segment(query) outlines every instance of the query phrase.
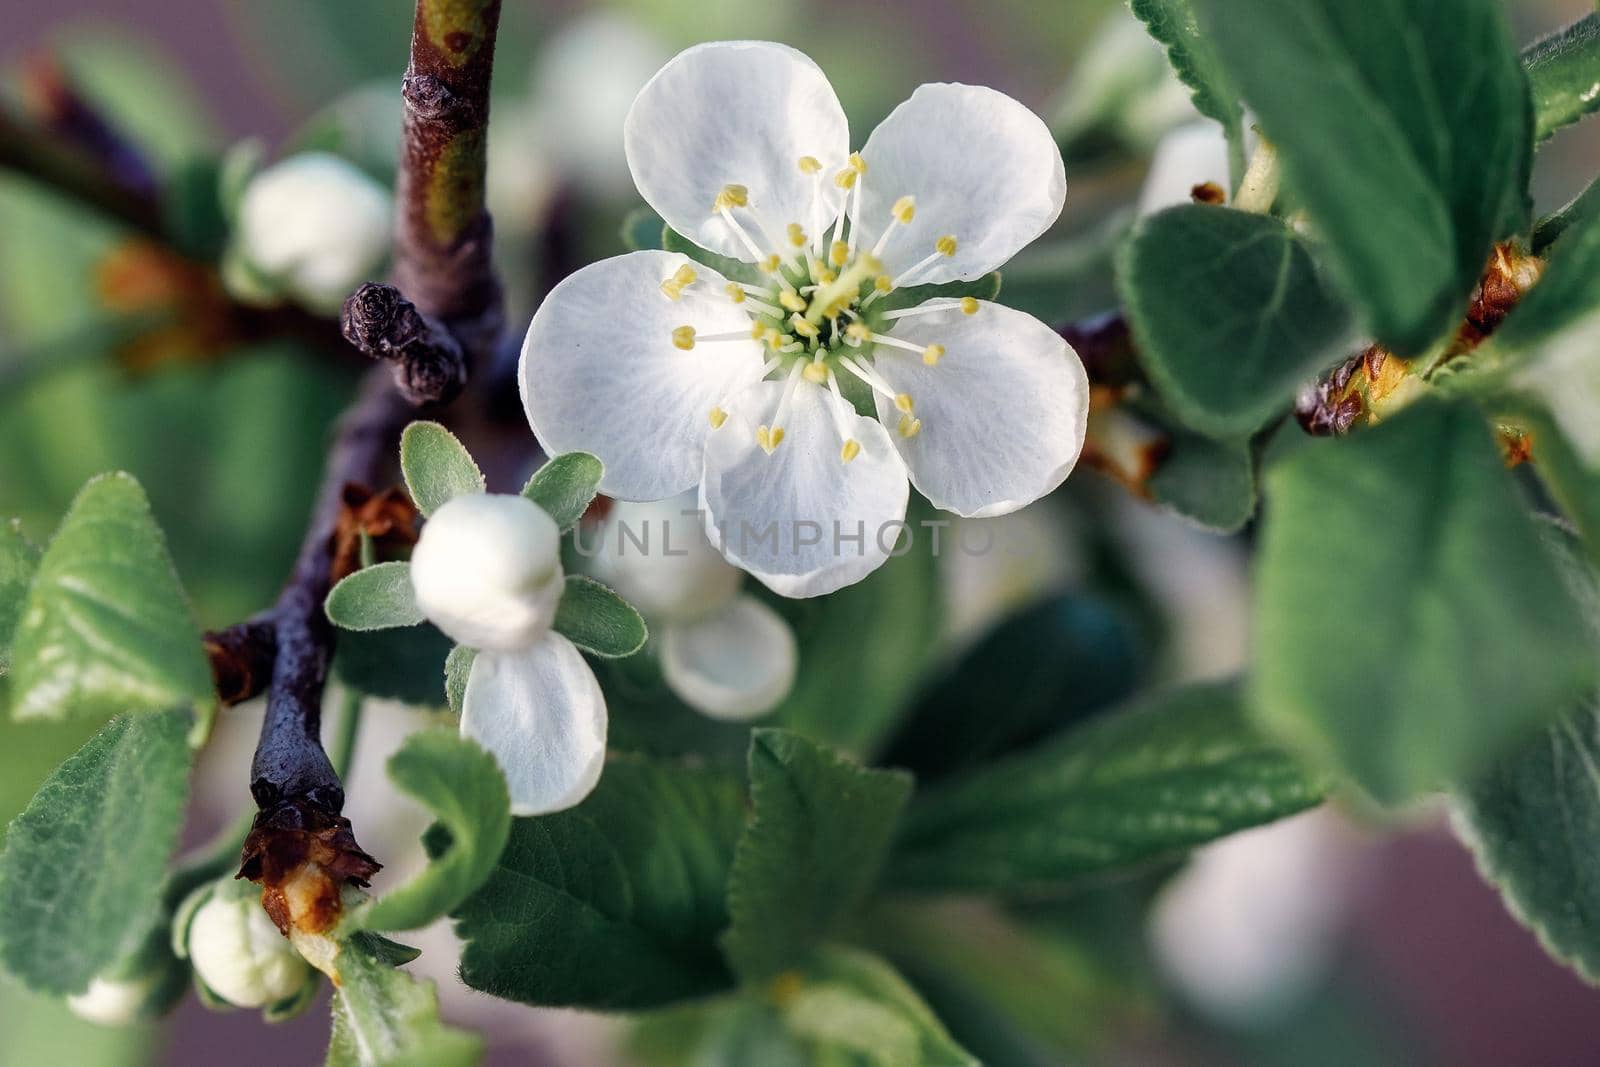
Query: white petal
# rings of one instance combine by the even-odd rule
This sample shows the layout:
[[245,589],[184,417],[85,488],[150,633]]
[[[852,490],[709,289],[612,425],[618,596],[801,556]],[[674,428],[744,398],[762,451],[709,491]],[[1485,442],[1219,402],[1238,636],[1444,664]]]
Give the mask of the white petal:
[[743,581],[743,573],[728,563],[707,539],[696,494],[690,492],[655,503],[614,503],[599,530],[579,542],[593,557],[593,573],[650,619],[686,621],[698,619],[722,609],[736,596]]
[[588,450],[606,465],[601,491],[626,500],[656,500],[682,492],[696,483],[711,407],[761,377],[762,347],[749,339],[698,343],[688,352],[673,346],[672,330],[690,324],[700,336],[750,330],[751,320],[723,291],[727,280],[708,268],[692,265],[699,279],[673,301],[659,287],[689,260],[683,255],[643,250],[589,265],[563,281],[546,298],[534,318],[524,343],[518,381],[529,422],[547,453]]
[[696,622],[668,625],[662,631],[660,656],[665,682],[683,701],[712,718],[731,721],[746,721],[771,711],[790,691],[795,677],[798,655],[795,637],[788,623],[769,606],[746,594],[735,599],[721,611]]
[[598,782],[605,758],[607,711],[601,690],[589,666],[571,641],[553,632],[529,648],[511,653],[479,653],[473,662],[463,702],[461,732],[494,755],[507,779],[514,816],[546,814],[572,807],[584,799]]
[[1220,124],[1208,121],[1183,126],[1167,134],[1157,146],[1140,195],[1138,210],[1141,216],[1150,215],[1165,208],[1191,203],[1193,190],[1199,184],[1210,182],[1227,191],[1230,186],[1229,146]]
[[892,205],[903,195],[915,197],[915,218],[892,235],[882,255],[887,272],[895,278],[933,251],[940,236],[955,236],[958,249],[906,282],[914,285],[974,279],[998,267],[1048,229],[1062,212],[1066,187],[1064,162],[1049,130],[1037,115],[1005,94],[983,87],[939,83],[922,85],[875,129],[861,152],[868,169],[862,180],[862,229],[867,247],[872,247],[890,219]]
[[[812,232],[818,195],[830,205],[837,201],[832,177],[845,163],[849,150],[848,124],[843,111],[824,74],[809,57],[787,46],[764,42],[718,42],[694,46],[668,62],[640,92],[623,127],[628,164],[640,194],[669,225],[711,251],[751,261],[747,248],[713,211],[713,202],[726,184],[746,186],[750,202],[779,240],[790,222]],[[748,211],[736,211],[735,216],[763,251],[774,251],[751,224]],[[804,173],[798,162],[808,155],[823,165],[819,174]],[[824,220],[830,223],[838,212],[830,206]]]
[[[997,304],[981,301],[977,313],[967,316],[959,310],[907,317],[897,323],[891,335],[920,346],[942,344],[946,353],[931,367],[917,353],[877,345],[875,368],[897,392],[909,394],[922,427],[914,437],[892,436],[908,466],[913,484],[936,506],[965,517],[988,517],[1017,510],[1057,488],[1075,464],[1085,440],[1089,395],[1087,375],[1076,353],[1057,333],[1032,316]],[[879,416],[892,427],[902,418],[892,399],[877,397]]]
[[729,559],[781,595],[795,597],[819,596],[859,581],[889,558],[903,522],[909,494],[905,468],[881,425],[848,409],[841,412],[848,433],[862,447],[851,463],[841,461],[842,441],[834,420],[834,398],[825,388],[800,381],[782,421],[785,436],[770,456],[756,441],[757,426],[771,425],[784,387],[781,382],[763,382],[732,398],[729,419],[708,438],[700,492],[708,536]]

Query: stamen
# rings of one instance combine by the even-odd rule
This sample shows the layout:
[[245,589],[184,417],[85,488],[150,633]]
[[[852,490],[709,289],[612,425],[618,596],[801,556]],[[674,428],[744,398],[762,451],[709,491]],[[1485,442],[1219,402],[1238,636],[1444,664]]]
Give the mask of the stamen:
[[978,312],[980,304],[977,298],[970,296],[965,296],[960,299],[959,305],[963,314],[969,316],[974,315]]
[[694,348],[696,340],[696,332],[693,326],[683,325],[672,330],[671,337],[673,345],[681,350],[688,351]]
[[891,220],[877,240],[872,251],[872,256],[881,257],[897,227],[907,225],[912,221],[915,213],[915,198],[908,195],[899,198],[891,208]]
[[918,275],[940,259],[954,256],[959,246],[956,238],[952,235],[943,235],[935,243],[935,251],[904,272],[899,279],[899,283],[903,285],[910,283],[910,279]]
[[728,207],[723,202],[723,194],[717,198],[717,212],[733,232],[749,254],[752,261],[761,261],[763,257],[759,248],[744,229],[734,217]]
[[727,412],[719,406],[713,406],[708,414],[708,420],[710,425],[713,430],[720,429],[725,422],[728,416]]
[[887,321],[891,321],[923,315],[959,310],[965,315],[973,315],[979,310],[980,302],[974,298],[969,296],[954,300],[942,300],[930,301],[916,307],[895,310],[883,313],[883,318]]
[[851,435],[851,426],[848,418],[855,414],[853,408],[843,396],[832,370],[827,370],[826,379],[831,395],[832,403],[827,404],[837,432],[842,442],[840,454],[841,462],[847,465],[860,454],[861,448],[860,442]]
[[725,286],[725,290],[731,302],[738,304],[745,302],[746,296],[744,289],[734,282],[730,282]]
[[876,392],[885,397],[895,401],[898,408],[899,404],[898,397],[904,394],[898,394],[866,363],[858,358],[841,357],[839,361],[841,366],[849,370]]
[[902,393],[895,394],[894,401],[897,409],[906,414],[911,414],[914,409],[914,403],[912,397],[907,393]]
[[931,367],[936,365],[945,354],[946,350],[942,344],[935,343],[927,346],[924,350],[922,356],[924,364]]
[[944,235],[937,240],[935,247],[937,252],[942,255],[948,257],[954,256],[958,248],[958,243],[956,238],[952,235]]
[[797,248],[804,248],[808,242],[808,236],[798,223],[790,223],[787,229],[787,233],[790,243]]
[[842,463],[848,464],[860,454],[861,448],[860,442],[853,438],[848,438],[844,441],[840,455]]
[[813,360],[803,364],[803,376],[807,382],[820,385],[827,383],[829,371],[826,364]]
[[724,186],[714,199],[713,206],[714,211],[719,212],[726,211],[733,207],[746,207],[748,203],[748,187],[738,184],[729,184]]
[[697,273],[690,265],[684,264],[679,267],[673,276],[661,283],[660,290],[671,300],[676,301],[680,299],[684,289],[695,282],[697,278]]
[[817,338],[820,334],[819,327],[809,321],[797,310],[788,320],[796,334],[807,339]]
[[909,439],[918,435],[922,428],[922,420],[910,414],[904,414],[899,421],[897,428],[902,437]]
[[808,302],[799,292],[787,290],[779,295],[779,302],[783,308],[791,312],[802,312],[806,309]]
[[816,175],[821,171],[822,165],[820,161],[813,156],[805,155],[798,160],[799,169],[804,173],[808,175]]
[[782,422],[802,373],[802,364],[797,362],[791,369],[778,405],[774,413],[772,426],[761,425],[756,432],[756,441],[768,455],[772,454],[785,437],[785,431]]
[[842,240],[835,240],[830,247],[829,258],[833,266],[842,268],[849,259],[850,251],[849,244]]
[[750,330],[740,330],[700,336],[692,325],[685,324],[671,330],[671,339],[674,346],[683,351],[693,350],[697,344],[734,341],[747,342],[754,339],[759,339],[758,327]]

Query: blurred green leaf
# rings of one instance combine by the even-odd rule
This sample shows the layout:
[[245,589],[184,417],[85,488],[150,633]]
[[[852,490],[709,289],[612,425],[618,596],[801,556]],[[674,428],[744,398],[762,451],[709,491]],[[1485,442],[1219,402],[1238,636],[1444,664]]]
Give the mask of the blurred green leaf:
[[1189,87],[1196,110],[1220,123],[1235,151],[1243,151],[1243,115],[1237,92],[1230,87],[1224,65],[1217,55],[1214,44],[1200,30],[1194,0],[1129,0],[1132,11],[1146,26],[1152,36],[1166,48],[1169,60],[1181,80]]
[[647,207],[640,206],[633,209],[625,217],[621,226],[621,240],[624,248],[628,251],[636,251],[660,249],[663,245],[664,223],[654,211]]
[[208,99],[185,75],[186,66],[159,46],[154,37],[104,23],[66,30],[54,43],[56,52],[67,65],[74,85],[113,127],[128,136],[161,172],[168,172],[185,161],[211,150],[217,139],[217,126],[203,103]]
[[1102,872],[1177,855],[1209,840],[1303,810],[1321,801],[1322,784],[1248,723],[1236,684],[1202,684],[1164,692],[1076,727],[1015,757],[992,763],[919,794],[909,810],[888,875],[895,884],[925,890],[978,890],[1015,894],[1067,886]]
[[728,885],[730,924],[722,945],[735,971],[748,983],[769,978],[796,964],[856,908],[878,879],[898,817],[911,791],[911,777],[901,772],[866,769],[784,730],[758,729],[752,733],[749,756],[753,816],[740,838]]
[[11,646],[16,627],[22,614],[28,591],[39,563],[40,551],[23,535],[18,522],[0,520],[0,677],[9,672]]
[[1573,204],[1553,245],[1546,251],[1547,259],[1537,284],[1527,293],[1492,337],[1493,351],[1507,354],[1512,362],[1522,364],[1537,359],[1541,345],[1589,317],[1600,307],[1600,185],[1595,185]]
[[1045,598],[1002,621],[940,673],[923,684],[918,701],[880,757],[881,764],[911,769],[923,783],[958,772],[1023,746],[1055,730],[1075,725],[1131,695],[1147,674],[1148,658],[1132,620],[1109,603],[1093,596],[1068,594]]
[[191,613],[142,489],[130,475],[115,474],[94,479],[83,488],[43,555],[13,640],[11,680],[12,712],[17,718],[108,717],[119,712],[159,710],[181,705],[205,711],[216,701],[210,672]]
[[422,623],[426,618],[416,603],[412,586],[409,563],[402,561],[380,563],[363,568],[345,577],[329,592],[325,606],[327,616],[335,625],[347,630],[366,631],[412,626]]
[[1543,142],[1558,129],[1576,122],[1600,107],[1600,42],[1600,14],[1593,13],[1538,41],[1523,51],[1522,60],[1530,85],[1534,111],[1534,142]]
[[416,421],[406,427],[401,438],[401,464],[408,491],[423,515],[431,515],[453,497],[485,492],[484,476],[466,449],[450,431],[436,422]]
[[571,452],[552,458],[533,474],[522,490],[522,494],[549,514],[563,533],[575,526],[582,517],[597,493],[604,469],[598,457],[582,452]]
[[432,624],[416,625],[377,631],[348,631],[340,634],[336,644],[333,670],[342,683],[368,696],[398,701],[415,707],[430,708],[442,706],[448,695],[441,687],[447,659],[455,645]]
[[376,900],[361,918],[364,926],[378,931],[420,928],[456,908],[490,876],[509,836],[511,821],[508,789],[493,756],[454,731],[439,729],[413,733],[387,762],[389,776],[398,787],[426,805],[439,821],[429,836],[444,832],[443,852],[431,854],[429,866],[413,880]]
[[1128,318],[1138,341],[1141,363],[1166,401],[1187,425],[1215,437],[1237,437],[1252,432],[1288,408],[1302,383],[1339,359],[1351,326],[1343,304],[1322,279],[1306,247],[1280,220],[1243,211],[1196,204],[1172,208],[1140,221],[1118,259],[1118,277]]
[[552,628],[570,640],[583,651],[606,658],[617,658],[631,655],[643,647],[648,635],[644,620],[635,609],[617,594],[599,582],[585,576],[567,576]]
[[475,650],[458,644],[449,653],[444,666],[444,674],[447,703],[451,711],[459,715],[462,710],[466,688],[473,662],[477,654]]
[[470,1067],[482,1061],[483,1041],[478,1036],[446,1025],[439,1019],[436,993],[432,981],[419,980],[399,970],[385,940],[360,931],[344,941],[335,962],[341,977],[333,999],[333,1021],[325,1067]]
[[48,778],[23,813],[9,826],[0,864],[0,958],[9,972],[32,989],[61,995],[82,992],[97,974],[123,957],[148,929],[149,919],[160,903],[165,869],[181,828],[191,753],[186,739],[193,719],[185,710],[116,717]]
[[1173,426],[1168,428],[1169,436],[1166,453],[1145,484],[1154,500],[1185,518],[1218,533],[1233,533],[1244,527],[1256,513],[1258,499],[1257,466],[1251,442],[1246,439],[1217,439]]
[[541,1005],[569,1005],[601,1010],[638,1010],[727,989],[732,981],[716,947],[716,935],[728,924],[724,888],[745,815],[739,780],[729,773],[612,756],[596,790],[577,808],[549,816],[514,819],[510,840],[491,879],[456,912],[457,933],[465,941],[460,976],[470,987],[507,999]]
[[1532,130],[1527,84],[1499,0],[1461,0],[1447,5],[1425,0],[1400,0],[1377,7],[1336,0],[1192,0],[1229,83],[1238,88],[1278,153],[1289,191],[1303,204],[1376,339],[1405,357],[1418,354],[1455,328],[1496,239],[1521,226],[1526,216]]
[[1356,437],[1302,449],[1268,473],[1271,506],[1261,542],[1255,622],[1257,658],[1252,697],[1260,721],[1318,764],[1350,775],[1381,803],[1394,805],[1474,774],[1514,739],[1560,712],[1596,678],[1595,658],[1578,609],[1562,582],[1476,408],[1427,401]]

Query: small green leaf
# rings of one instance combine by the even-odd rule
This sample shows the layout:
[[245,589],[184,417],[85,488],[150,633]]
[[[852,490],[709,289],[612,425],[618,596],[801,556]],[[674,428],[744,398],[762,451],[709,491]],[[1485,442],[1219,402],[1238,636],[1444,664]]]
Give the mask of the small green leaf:
[[410,575],[410,563],[401,561],[376,564],[359,570],[343,579],[329,592],[325,606],[328,618],[340,628],[358,631],[369,631],[417,625],[426,619],[416,603]]
[[664,224],[660,217],[650,208],[641,206],[633,209],[625,217],[620,229],[620,233],[623,246],[630,251],[656,250],[662,248]]
[[631,655],[643,647],[648,635],[645,622],[636,610],[612,590],[592,578],[570,575],[565,579],[565,585],[552,628],[569,639],[582,650],[601,657],[617,658]]
[[1165,46],[1170,63],[1179,77],[1191,91],[1195,107],[1200,113],[1221,123],[1231,145],[1243,145],[1243,114],[1237,95],[1228,85],[1223,67],[1210,41],[1201,33],[1192,0],[1130,0],[1131,10],[1146,26],[1152,37]]
[[203,710],[215,705],[211,675],[190,610],[142,488],[126,473],[93,478],[80,492],[41,559],[12,644],[11,693],[13,714],[19,718],[60,718],[69,714],[97,717],[185,706]]
[[1596,666],[1580,613],[1563,584],[1480,413],[1469,405],[1425,402],[1356,437],[1304,448],[1267,474],[1269,509],[1260,553],[1255,625],[1258,646],[1252,698],[1260,721],[1318,763],[1351,776],[1382,804],[1397,804],[1477,773],[1509,742],[1557,714],[1595,680]]
[[1281,222],[1268,216],[1204,205],[1184,205],[1141,220],[1118,260],[1119,285],[1144,365],[1164,399],[1186,424],[1215,437],[1245,436],[1288,408],[1300,384],[1339,359],[1351,326],[1343,304],[1321,278],[1304,244]]
[[420,928],[457,907],[489,877],[510,833],[510,799],[504,779],[493,757],[473,742],[445,729],[413,733],[387,763],[389,775],[397,786],[423,803],[440,820],[430,835],[442,828],[447,838],[443,853],[432,856],[428,867],[412,881],[383,895],[364,913],[363,926],[380,931]]
[[905,772],[866,769],[796,735],[782,730],[758,729],[752,733],[749,756],[753,817],[740,838],[728,886],[731,925],[722,942],[734,970],[748,983],[766,979],[801,962],[808,950],[828,936],[874,886],[884,861],[889,841],[913,783]]
[[1414,356],[1454,330],[1496,239],[1524,225],[1533,133],[1527,83],[1499,0],[1394,0],[1377,6],[1342,0],[1192,0],[1228,83],[1240,91],[1278,153],[1287,190],[1303,205],[1376,339],[1404,356]]
[[436,422],[416,421],[406,427],[401,438],[401,467],[409,493],[423,515],[431,515],[453,497],[485,492],[485,480],[474,460],[461,443],[449,430]]
[[17,520],[0,520],[0,676],[6,675],[10,667],[10,654],[14,633],[23,611],[28,591],[39,563],[40,553],[23,534]]
[[724,889],[745,814],[739,779],[725,772],[612,757],[595,791],[577,808],[549,816],[513,819],[511,837],[490,880],[456,912],[458,935],[465,941],[460,975],[469,986],[500,997],[532,1004],[579,1006],[599,1010],[639,1010],[718,991],[732,984],[715,939],[728,922]]
[[459,716],[463,707],[466,688],[477,651],[466,646],[457,645],[450,652],[445,662],[444,671],[447,703],[451,711]]
[[910,807],[889,875],[895,883],[916,889],[1009,892],[1059,888],[1112,869],[1175,856],[1209,840],[1303,810],[1321,800],[1322,784],[1248,723],[1236,685],[1223,683],[1192,686],[1162,693],[1074,728],[1015,757],[988,765],[920,794]]
[[1257,465],[1249,439],[1216,439],[1174,426],[1170,428],[1165,454],[1145,485],[1156,502],[1197,524],[1220,533],[1234,533],[1244,527],[1256,513],[1258,500]]
[[[1459,791],[1459,813],[1455,828],[1476,855],[1483,876],[1499,889],[1513,915],[1535,932],[1545,949],[1593,983],[1600,984],[1600,857],[1590,845],[1600,834],[1600,702],[1590,693],[1576,709]],[[1569,536],[1552,527],[1545,532],[1588,616],[1587,631],[1591,642],[1600,641],[1600,588],[1590,564],[1577,556]]]
[[1529,80],[1534,109],[1534,138],[1541,143],[1559,129],[1576,122],[1600,107],[1600,14],[1592,13],[1569,26],[1540,40],[1523,51],[1522,61]]
[[577,524],[597,494],[604,468],[600,460],[589,453],[573,452],[554,457],[533,474],[522,490],[522,494],[550,515],[563,533]]
[[444,702],[439,680],[454,644],[433,625],[426,624],[373,631],[345,631],[336,643],[333,671],[342,683],[367,696],[396,701],[419,708],[437,708]]
[[135,948],[161,902],[166,865],[181,828],[191,754],[186,739],[193,718],[187,710],[121,716],[111,721],[48,778],[23,813],[8,827],[0,864],[0,958],[7,970],[32,989],[59,995],[81,993],[95,976]]
[[483,1042],[478,1036],[446,1025],[439,1019],[436,993],[432,981],[419,980],[398,969],[382,938],[359,931],[344,942],[335,961],[341,978],[333,999],[333,1021],[325,1067],[471,1067],[482,1060]]

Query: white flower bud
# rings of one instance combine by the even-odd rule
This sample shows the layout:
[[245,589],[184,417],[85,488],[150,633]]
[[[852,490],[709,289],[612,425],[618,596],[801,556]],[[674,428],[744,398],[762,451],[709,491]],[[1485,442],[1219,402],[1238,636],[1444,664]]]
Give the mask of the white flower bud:
[[267,277],[279,288],[313,310],[335,313],[352,290],[378,272],[388,255],[392,239],[392,202],[388,191],[352,164],[328,153],[306,153],[289,158],[259,173],[247,184],[239,206],[237,250],[255,271]]
[[218,891],[201,904],[188,927],[187,950],[197,976],[214,993],[235,1006],[259,1009],[296,995],[312,977],[310,965],[282,935],[254,897]]
[[96,976],[84,993],[68,997],[67,1002],[73,1013],[88,1021],[107,1026],[122,1026],[131,1024],[143,1018],[143,1009],[159,986],[163,976],[157,971],[128,980],[114,980]]
[[509,652],[532,644],[549,632],[565,580],[559,557],[560,533],[553,520],[533,502],[516,495],[469,494],[451,499],[427,520],[411,559],[411,574],[416,602],[427,618],[453,639],[473,649]]
[[598,534],[599,542],[595,547],[594,568],[596,575],[648,617],[665,621],[686,621],[704,617],[724,607],[739,592],[743,573],[726,561],[707,539],[693,491],[677,497],[651,503],[616,502]]

